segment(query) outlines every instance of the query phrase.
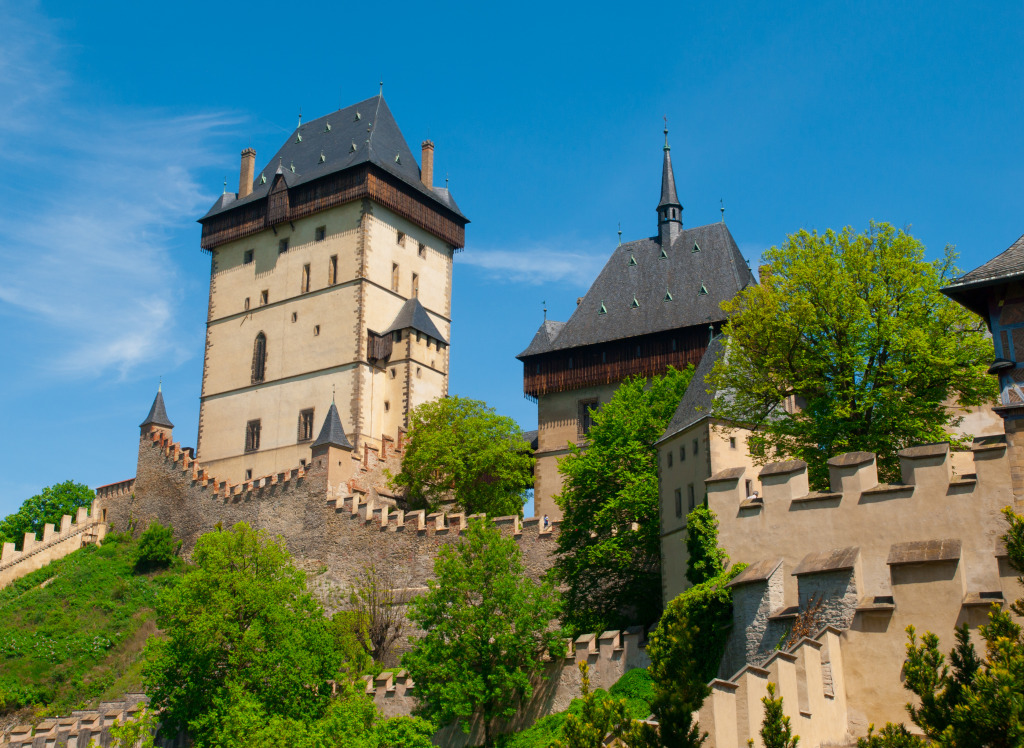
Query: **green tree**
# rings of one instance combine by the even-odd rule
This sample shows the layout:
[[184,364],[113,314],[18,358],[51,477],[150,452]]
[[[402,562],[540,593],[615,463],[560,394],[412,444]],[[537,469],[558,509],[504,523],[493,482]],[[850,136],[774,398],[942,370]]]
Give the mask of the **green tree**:
[[182,544],[180,540],[175,540],[173,536],[173,529],[169,526],[164,526],[155,520],[144,530],[139,539],[135,553],[135,570],[140,573],[168,567],[175,561]]
[[401,472],[390,477],[391,487],[405,489],[407,499],[411,505],[436,511],[443,503],[453,500],[467,513],[485,513],[491,516],[521,515],[527,489],[532,486],[533,456],[515,420],[498,414],[484,402],[456,396],[431,401],[418,406],[410,412],[410,425]]
[[110,729],[110,748],[153,748],[157,724],[156,714],[147,707],[142,707],[135,719],[112,725]]
[[562,493],[555,498],[563,513],[554,571],[564,588],[565,623],[575,631],[597,631],[637,622],[647,624],[655,622],[661,609],[660,534],[656,441],[661,437],[692,377],[693,367],[680,371],[670,367],[666,374],[649,380],[639,376],[625,380],[615,392],[611,400],[593,413],[593,423],[584,446],[568,444],[569,454],[558,463],[564,479]]
[[728,566],[729,556],[718,544],[718,521],[716,515],[703,503],[696,507],[686,517],[686,542],[688,554],[686,577],[691,584],[698,585],[720,575]]
[[34,533],[41,538],[45,524],[53,524],[58,529],[63,515],[75,516],[79,507],[89,507],[96,496],[88,486],[69,480],[61,483],[46,487],[38,494],[24,501],[19,510],[0,521],[0,544],[13,541],[20,550],[26,533]]
[[[772,683],[767,683],[767,695],[761,699],[764,706],[764,715],[760,735],[765,748],[797,748],[799,737],[792,734],[790,717],[786,716],[783,709],[783,700],[781,696],[776,699],[776,685]],[[748,740],[748,745],[753,745],[753,740]]]
[[901,724],[887,723],[877,734],[874,729],[874,725],[869,725],[868,735],[864,738],[859,738],[857,744],[858,748],[925,748],[928,744],[924,739],[909,732],[905,726]]
[[428,582],[429,592],[412,599],[408,617],[426,633],[412,640],[412,648],[401,660],[416,684],[420,714],[441,725],[456,719],[466,732],[475,713],[483,720],[486,746],[492,744],[495,720],[514,716],[520,704],[532,696],[531,679],[541,671],[543,656],[561,657],[566,647],[560,631],[550,625],[559,612],[558,594],[549,582],[535,583],[525,575],[520,550],[513,538],[504,537],[490,521],[473,518],[461,543],[442,546],[434,565],[434,578]]
[[[958,420],[944,404],[954,397],[963,405],[975,405],[995,398],[996,381],[985,373],[992,349],[980,319],[938,292],[958,274],[953,248],[947,247],[941,260],[925,261],[923,244],[912,236],[885,223],[872,223],[868,230],[857,234],[850,228],[820,234],[803,230],[789,236],[783,246],[767,249],[759,285],[752,285],[722,307],[731,316],[725,328],[730,343],[728,355],[716,364],[709,381],[720,391],[730,390],[732,397],[715,400],[714,415],[757,427],[747,443],[753,455],[763,461],[782,455],[807,461],[813,486],[827,485],[827,458],[839,453],[861,450],[877,453],[880,480],[897,481],[899,476],[898,450],[915,444],[958,439],[949,432]],[[795,397],[798,409],[784,407]]]
[[581,695],[582,703],[578,713],[568,713],[562,725],[563,739],[552,744],[551,748],[605,748],[607,737],[622,738],[633,723],[627,713],[627,706],[625,700],[608,697],[600,698],[597,692],[591,692],[589,685],[589,669],[586,662],[580,662],[579,667],[581,679]]
[[167,638],[152,638],[147,645],[143,682],[155,708],[160,709],[163,727],[172,734],[186,729],[198,747],[226,744],[238,724],[248,716],[253,723],[273,719],[307,727],[325,716],[331,703],[331,680],[346,682],[368,661],[356,637],[325,617],[317,601],[307,592],[304,573],[293,566],[283,542],[242,523],[226,532],[212,532],[200,537],[193,552],[193,563],[178,584],[167,589],[158,604],[158,621]]

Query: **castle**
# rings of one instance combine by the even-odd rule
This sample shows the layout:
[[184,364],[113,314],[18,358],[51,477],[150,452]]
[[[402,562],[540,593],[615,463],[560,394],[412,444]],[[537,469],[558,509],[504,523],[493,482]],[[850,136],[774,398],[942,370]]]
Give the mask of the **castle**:
[[[704,500],[719,518],[721,542],[733,561],[750,564],[733,582],[734,618],[725,656],[698,719],[715,748],[760,744],[761,699],[769,682],[777,683],[802,745],[848,745],[873,722],[906,721],[901,674],[907,624],[934,631],[948,648],[957,623],[979,624],[992,604],[1007,604],[1022,594],[1001,542],[1003,506],[1024,510],[1024,363],[1014,349],[1024,340],[1024,238],[944,291],[986,319],[997,347],[991,371],[1001,379],[1000,433],[979,435],[969,452],[952,453],[945,443],[904,449],[899,484],[879,484],[874,454],[836,454],[829,463],[829,491],[810,492],[806,464],[795,460],[756,466],[747,453],[744,429],[712,420],[705,376],[726,348],[717,333],[724,318],[718,306],[753,280],[724,222],[684,230],[666,138],[657,237],[621,244],[567,323],[546,322],[523,354],[524,388],[538,399],[537,515],[550,514],[554,521],[504,516],[492,520],[521,547],[527,572],[537,579],[550,568],[560,527],[551,499],[559,489],[556,459],[566,440],[584,444],[591,407],[606,400],[624,377],[695,363],[695,376],[658,445],[664,600],[685,589],[685,515]],[[452,260],[467,222],[446,192],[432,187],[432,145],[425,142],[419,170],[379,96],[299,127],[263,172],[255,174],[255,154],[244,150],[239,194],[223,196],[203,220],[203,247],[211,252],[211,288],[198,453],[177,443],[161,391],[141,425],[136,477],[97,489],[96,504],[26,542],[20,554],[5,545],[0,562],[1,585],[116,528],[156,520],[172,525],[189,553],[200,534],[241,521],[284,537],[297,565],[308,571],[313,590],[344,589],[369,561],[386,564],[407,591],[425,587],[439,549],[466,530],[466,515],[409,511],[388,491],[386,474],[401,465],[407,409],[446,392]],[[591,633],[576,640],[511,727],[519,728],[579,695],[575,663],[590,662],[594,685],[609,686],[627,669],[647,665],[644,630]],[[98,734],[110,719],[92,713],[14,731],[9,744],[71,745],[71,735]],[[409,713],[416,687],[403,671],[368,680],[367,691],[387,715]],[[781,644],[793,619],[814,605],[820,609],[820,630],[788,646]],[[109,708],[119,720],[138,698]],[[444,744],[465,745],[469,738],[448,732]],[[305,341],[307,323],[320,333],[317,346]],[[345,133],[340,151],[330,138]]]
[[447,189],[433,185],[433,142],[423,141],[419,168],[384,99],[379,95],[298,126],[263,169],[255,172],[256,154],[250,147],[242,151],[238,193],[224,193],[202,219],[201,248],[211,254],[210,288],[197,448],[197,456],[215,473],[235,482],[308,463],[311,446],[332,402],[337,402],[345,435],[355,450],[367,445],[381,448],[380,434],[396,435],[407,423],[409,409],[447,394],[453,255],[464,246],[466,220]]

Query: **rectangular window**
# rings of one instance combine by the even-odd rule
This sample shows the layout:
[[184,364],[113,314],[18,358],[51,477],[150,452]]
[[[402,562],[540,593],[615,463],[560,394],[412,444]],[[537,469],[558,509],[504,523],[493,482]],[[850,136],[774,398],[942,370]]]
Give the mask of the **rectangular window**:
[[278,249],[280,255],[288,251],[289,247],[289,238],[283,238],[279,240],[279,245]]
[[245,480],[251,480],[252,478],[253,472],[251,468],[250,469],[246,469],[245,474]]
[[745,495],[749,498],[752,494],[752,479],[745,479]]
[[695,507],[695,491],[694,484],[688,484],[688,511],[692,511]]
[[308,293],[310,289],[310,264],[304,264],[302,270],[301,293]]
[[425,244],[421,242],[418,247],[418,256],[425,259],[426,252],[426,248]]
[[737,448],[737,444],[736,437],[730,437],[729,440],[730,447],[731,449],[735,449]]
[[250,306],[250,300],[247,296],[244,300],[244,308],[245,310],[249,310]]
[[244,252],[244,264],[252,264],[254,257],[254,250],[250,249]]
[[684,462],[686,458],[686,450],[685,445],[679,447],[679,458],[680,462]]
[[404,247],[405,245],[406,234],[402,231],[398,231],[396,240],[398,245]]
[[392,290],[397,292],[399,287],[399,265],[394,263],[393,262],[392,271],[392,277],[391,284]]
[[334,286],[337,282],[337,255],[332,255],[329,260],[328,277],[328,285]]
[[265,305],[269,303],[269,294],[268,290],[261,290],[260,305]]
[[392,333],[393,337],[393,342],[400,342],[402,338],[402,334],[400,330],[397,330]]
[[253,452],[258,450],[260,446],[260,439],[261,423],[259,419],[247,421],[245,443],[245,452]]
[[597,408],[599,399],[593,398],[578,401],[578,438],[584,438],[589,432],[593,424],[591,410]]
[[673,465],[673,454],[671,450],[667,452],[667,467],[671,468]]
[[313,331],[313,335],[315,336],[319,336],[320,332],[320,325],[315,325]]
[[677,518],[681,518],[683,513],[682,508],[682,494],[681,489],[677,488],[674,492],[675,506],[675,514]]
[[320,226],[315,229],[315,241],[319,242],[324,240],[326,237],[326,226]]
[[310,441],[313,437],[314,417],[314,409],[311,408],[300,411],[298,422],[298,442]]
[[698,440],[694,438],[693,443],[693,454],[696,455],[698,454],[699,444]]
[[412,275],[412,297],[418,297],[419,278],[418,274],[414,273]]

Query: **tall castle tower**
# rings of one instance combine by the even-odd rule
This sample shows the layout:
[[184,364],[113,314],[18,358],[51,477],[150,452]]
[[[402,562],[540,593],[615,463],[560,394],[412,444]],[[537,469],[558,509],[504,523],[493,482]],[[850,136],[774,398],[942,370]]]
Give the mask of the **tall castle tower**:
[[378,446],[383,433],[393,437],[406,424],[410,408],[447,394],[453,255],[464,246],[465,218],[446,189],[433,186],[433,142],[423,142],[421,170],[381,95],[298,126],[262,171],[255,171],[256,153],[251,147],[242,151],[239,193],[225,193],[202,219],[202,249],[211,254],[210,288],[197,457],[217,475],[236,482],[295,467],[311,459],[311,446],[333,400],[344,430],[353,447]]

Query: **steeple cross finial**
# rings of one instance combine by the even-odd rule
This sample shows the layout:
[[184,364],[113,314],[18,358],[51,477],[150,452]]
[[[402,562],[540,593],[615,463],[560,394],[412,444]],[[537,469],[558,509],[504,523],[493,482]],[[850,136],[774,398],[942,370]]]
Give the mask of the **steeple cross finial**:
[[162,375],[161,375],[158,380],[158,393],[162,393]]
[[621,226],[621,222],[619,222],[618,225],[618,244],[620,247],[622,243],[621,240],[622,233]]
[[543,309],[544,321],[546,322],[547,309],[546,304],[546,300],[544,300],[543,302],[542,300]]
[[301,105],[299,108],[298,119],[298,123],[297,127],[301,127],[302,123],[302,114]]
[[720,209],[721,213],[721,221],[724,225],[724,215],[725,211],[724,204],[724,199],[720,199],[720,203],[721,205]]
[[665,139],[664,150],[668,151],[670,148],[668,140],[668,131],[669,133],[667,122],[667,115],[663,116],[664,122],[664,131]]

